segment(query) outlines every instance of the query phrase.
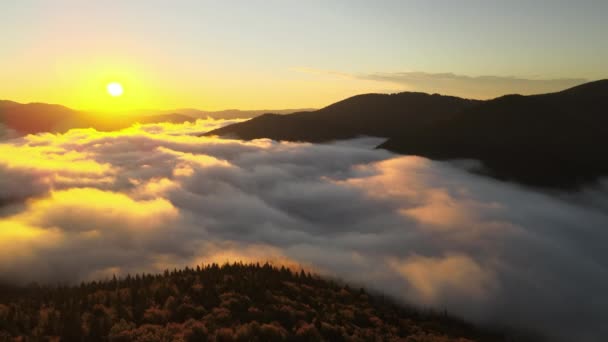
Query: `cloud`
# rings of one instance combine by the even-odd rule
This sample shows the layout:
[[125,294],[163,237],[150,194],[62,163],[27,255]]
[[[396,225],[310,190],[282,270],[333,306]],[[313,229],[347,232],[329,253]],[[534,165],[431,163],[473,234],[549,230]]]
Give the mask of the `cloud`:
[[546,194],[469,173],[459,165],[412,156],[400,156],[372,148],[378,143],[370,138],[332,144],[281,143],[265,139],[245,141],[192,136],[218,123],[199,122],[182,126],[164,124],[137,126],[121,131],[104,133],[91,130],[73,130],[61,135],[44,134],[3,141],[0,156],[0,281],[75,281],[143,271],[152,272],[199,263],[233,261],[269,261],[308,269],[370,287],[411,303],[443,309],[480,323],[498,323],[522,329],[538,330],[560,340],[599,341],[607,332],[603,319],[608,303],[608,257],[604,245],[608,238],[608,190],[599,187],[574,194]]
[[409,283],[415,291],[415,296],[428,303],[434,304],[444,296],[452,297],[456,296],[463,304],[470,301],[486,297],[491,293],[496,291],[495,276],[486,272],[477,262],[467,255],[456,254],[443,257],[428,257],[413,255],[403,260],[393,259],[389,261],[389,265]]
[[485,99],[492,98],[507,94],[519,93],[525,95],[554,92],[563,90],[587,82],[587,79],[577,78],[538,79],[498,76],[480,76],[474,77],[449,73],[402,72],[394,73],[375,73],[361,76],[362,79],[366,79],[393,83],[404,86],[408,89],[425,92],[468,97],[469,98]]
[[[451,73],[432,73],[415,71],[399,72],[351,73],[303,67],[290,69],[297,72],[326,77],[331,77],[359,82],[371,82],[382,84],[384,88],[393,91],[416,91],[430,93],[434,93],[478,99],[488,99],[515,93],[525,95],[547,93],[560,91],[589,81],[583,78],[557,78],[551,79],[485,75],[481,76],[470,76]],[[370,85],[370,89],[377,88]]]
[[[133,230],[137,233],[147,231],[170,224],[178,214],[177,209],[167,200],[160,198],[149,200],[136,201],[123,194],[100,190],[92,188],[72,188],[64,191],[53,191],[48,198],[33,200],[29,205],[24,217],[17,216],[18,219],[40,227],[61,227],[63,231],[92,232],[90,231],[111,232],[118,228],[118,233],[124,233],[126,229]],[[65,215],[64,212],[70,212],[70,215]]]

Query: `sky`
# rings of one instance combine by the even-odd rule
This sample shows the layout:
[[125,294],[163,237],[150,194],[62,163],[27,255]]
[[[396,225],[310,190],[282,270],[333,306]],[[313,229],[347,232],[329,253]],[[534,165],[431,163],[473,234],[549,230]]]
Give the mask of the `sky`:
[[[212,110],[230,108],[250,109],[322,107],[355,94],[370,92],[425,91],[475,98],[490,98],[507,93],[538,93],[554,91],[608,76],[608,44],[604,35],[608,30],[608,2],[604,1],[377,1],[166,1],[145,0],[121,1],[22,0],[0,2],[0,98],[18,101],[59,103],[76,108],[102,111],[191,107]],[[104,91],[108,82],[120,82],[126,90],[123,96],[112,98]]]

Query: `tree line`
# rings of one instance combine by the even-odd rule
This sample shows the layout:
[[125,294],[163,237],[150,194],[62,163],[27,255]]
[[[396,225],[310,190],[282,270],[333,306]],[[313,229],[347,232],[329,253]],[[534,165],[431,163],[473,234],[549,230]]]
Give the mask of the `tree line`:
[[154,274],[144,274],[83,283],[73,286],[56,286],[40,285],[0,287],[0,341],[238,341],[377,341],[436,342],[503,341],[502,336],[485,332],[447,314],[419,310],[398,304],[384,296],[371,294],[361,288],[354,288],[337,281],[325,279],[309,273],[271,265],[233,263],[224,265],[212,264]]

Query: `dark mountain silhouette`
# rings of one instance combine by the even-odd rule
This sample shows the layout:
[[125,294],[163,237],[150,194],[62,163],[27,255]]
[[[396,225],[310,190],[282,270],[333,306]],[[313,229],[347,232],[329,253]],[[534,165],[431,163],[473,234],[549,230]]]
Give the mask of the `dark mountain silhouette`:
[[510,95],[487,101],[463,111],[456,116],[432,126],[416,134],[394,136],[379,147],[402,153],[415,154],[440,159],[469,158],[481,160],[487,168],[487,172],[501,179],[512,180],[532,185],[558,187],[576,187],[593,181],[603,175],[608,175],[608,155],[603,150],[608,144],[608,79],[582,85],[560,92],[533,96]]
[[247,110],[231,109],[215,111],[208,111],[189,108],[182,108],[169,111],[161,111],[157,114],[165,114],[176,113],[186,115],[191,117],[205,119],[205,118],[222,119],[234,119],[253,118],[267,113],[282,114],[289,114],[304,111],[311,111],[315,109],[290,109],[268,110],[265,109],[261,110]]
[[299,113],[283,116],[267,115],[212,131],[207,135],[225,135],[248,139],[264,137],[281,140],[319,142],[369,135],[390,138],[378,147],[401,153],[419,155],[436,159],[479,159],[485,164],[484,172],[501,179],[511,180],[530,185],[571,188],[597,180],[601,175],[608,175],[608,155],[601,150],[608,144],[608,79],[588,83],[556,93],[529,96],[509,95],[486,101],[468,100],[455,97],[417,93],[404,93],[388,95],[370,94],[355,96],[317,111]]
[[0,341],[257,341],[423,341],[434,342],[513,341],[507,335],[488,332],[449,315],[445,312],[436,313],[399,305],[384,296],[374,294],[335,281],[327,280],[303,271],[297,272],[264,264],[247,265],[235,264],[220,266],[213,264],[201,268],[167,271],[161,275],[139,275],[72,286],[53,287],[34,285],[26,287],[0,286]]
[[320,142],[351,138],[362,135],[389,137],[409,132],[415,132],[421,128],[450,117],[462,110],[475,105],[479,101],[462,99],[456,97],[407,92],[396,94],[368,94],[355,96],[316,111],[302,112],[286,115],[266,114],[245,122],[232,125],[209,132],[208,135],[233,135],[244,139],[267,138],[278,140]]

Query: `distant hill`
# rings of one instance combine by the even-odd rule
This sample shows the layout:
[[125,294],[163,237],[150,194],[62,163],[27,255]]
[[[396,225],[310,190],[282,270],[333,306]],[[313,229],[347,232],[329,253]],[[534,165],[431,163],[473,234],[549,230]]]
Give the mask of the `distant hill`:
[[60,105],[36,103],[23,104],[11,101],[0,101],[0,122],[9,128],[21,133],[31,133],[47,131],[54,132],[73,125],[81,120],[79,112]]
[[[113,130],[126,128],[136,123],[155,123],[164,122],[181,123],[205,118],[224,119],[251,118],[271,111],[263,110],[244,110],[204,111],[193,109],[181,109],[170,111],[157,111],[110,114],[77,111],[61,105],[38,103],[32,103],[24,104],[0,99],[0,126],[13,130],[20,134],[27,134],[45,132],[64,132],[73,128],[95,128],[99,130]],[[300,110],[285,109],[271,112],[285,114]]]
[[594,181],[601,176],[608,176],[608,154],[603,150],[608,144],[608,79],[588,83],[556,93],[529,96],[509,95],[486,101],[470,100],[453,97],[409,92],[389,95],[371,94],[355,96],[319,110],[282,116],[264,115],[248,121],[228,126],[212,131],[207,135],[226,135],[249,139],[266,137],[281,140],[319,142],[353,137],[359,135],[382,136],[390,139],[378,147],[405,154],[414,154],[436,159],[479,159],[486,165],[484,172],[501,179],[517,181],[528,185],[571,188]]
[[113,130],[126,128],[136,123],[177,122],[194,121],[195,119],[189,116],[178,114],[146,115],[105,115],[74,110],[60,105],[40,103],[33,103],[23,104],[11,101],[0,100],[0,124],[21,134],[27,134],[45,132],[64,132],[73,128],[87,128],[91,127],[100,130]]
[[282,114],[289,114],[297,112],[315,110],[313,109],[291,109],[269,110],[264,109],[262,110],[244,110],[232,109],[216,111],[207,111],[195,109],[185,108],[183,109],[175,109],[177,110],[158,112],[161,114],[177,113],[196,118],[201,118],[226,119],[253,118],[267,113]]
[[48,287],[34,285],[26,287],[0,286],[0,340],[39,341],[295,341],[423,341],[434,342],[513,341],[500,334],[490,333],[443,313],[435,313],[398,305],[387,298],[303,272],[296,272],[267,265],[250,265],[236,264],[220,266],[214,264],[202,268],[177,270],[159,275],[140,275],[72,286]]

